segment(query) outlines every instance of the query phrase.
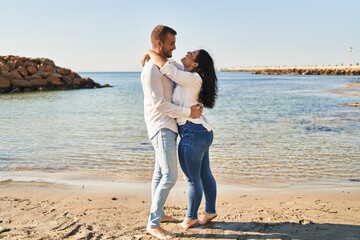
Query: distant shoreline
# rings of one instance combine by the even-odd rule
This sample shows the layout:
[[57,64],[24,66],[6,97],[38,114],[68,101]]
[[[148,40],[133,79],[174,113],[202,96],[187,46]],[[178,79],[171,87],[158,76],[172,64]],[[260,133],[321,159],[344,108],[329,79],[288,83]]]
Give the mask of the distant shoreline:
[[222,72],[251,72],[255,74],[276,75],[346,75],[350,76],[355,75],[360,75],[360,66],[330,66],[326,67],[256,67],[250,68],[224,68],[219,70]]

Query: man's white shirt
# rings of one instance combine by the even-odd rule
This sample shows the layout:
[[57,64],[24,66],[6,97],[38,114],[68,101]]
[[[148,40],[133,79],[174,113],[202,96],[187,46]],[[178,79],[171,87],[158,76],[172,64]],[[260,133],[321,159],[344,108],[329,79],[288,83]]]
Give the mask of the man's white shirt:
[[163,128],[167,128],[177,133],[178,129],[175,118],[188,118],[191,112],[190,107],[186,106],[181,107],[173,104],[172,101],[172,96],[175,85],[173,81],[166,76],[162,74],[155,64],[150,60],[146,62],[141,74],[141,80],[144,96],[144,117],[147,128],[149,139],[151,139]]

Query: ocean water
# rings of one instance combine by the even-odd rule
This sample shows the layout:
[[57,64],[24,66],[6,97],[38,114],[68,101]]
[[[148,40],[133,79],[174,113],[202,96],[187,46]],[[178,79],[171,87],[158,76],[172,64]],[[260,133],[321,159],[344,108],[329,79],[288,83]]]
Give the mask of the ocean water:
[[[343,184],[359,185],[360,173],[360,109],[343,106],[344,104],[359,101],[359,97],[341,95],[330,92],[349,83],[360,80],[359,77],[339,76],[278,76],[256,75],[248,73],[220,73],[218,74],[219,82],[219,95],[215,108],[203,111],[214,127],[214,140],[211,150],[211,164],[215,177],[221,182],[244,185],[282,185],[319,183],[335,186]],[[147,135],[143,115],[143,97],[139,72],[99,73],[79,73],[83,77],[89,77],[102,84],[109,83],[113,88],[65,91],[6,94],[0,95],[0,177],[8,177],[15,173],[27,173],[30,177],[43,173],[65,173],[78,177],[89,174],[96,177],[106,176],[112,178],[139,179],[147,180],[151,178],[153,166],[153,150]]]

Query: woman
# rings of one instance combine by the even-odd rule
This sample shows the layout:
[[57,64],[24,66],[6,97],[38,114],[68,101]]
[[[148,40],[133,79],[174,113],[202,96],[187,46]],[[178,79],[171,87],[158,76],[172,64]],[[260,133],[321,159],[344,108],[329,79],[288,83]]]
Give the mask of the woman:
[[[198,211],[204,192],[205,198],[205,213],[204,217],[200,223],[205,225],[217,216],[215,204],[217,191],[216,182],[211,172],[209,160],[209,148],[213,140],[213,134],[212,129],[207,119],[203,115],[198,119],[184,118],[177,119],[179,131],[181,139],[179,143],[178,152],[179,162],[188,185],[188,207],[185,218],[180,225],[182,228],[187,229],[198,223]],[[160,68],[160,72],[164,74],[176,83],[172,98],[174,104],[183,107],[189,107],[201,102],[205,108],[212,108],[214,107],[218,89],[213,59],[206,50],[201,49],[192,52],[188,52],[185,57],[181,59],[182,65],[178,63],[167,61],[151,50],[147,51],[143,59],[143,62],[150,57],[155,64]]]

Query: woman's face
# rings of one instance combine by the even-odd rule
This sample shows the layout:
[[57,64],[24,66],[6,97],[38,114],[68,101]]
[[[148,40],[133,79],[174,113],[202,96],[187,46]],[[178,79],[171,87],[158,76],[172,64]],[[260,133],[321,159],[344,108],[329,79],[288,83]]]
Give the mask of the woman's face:
[[194,70],[198,65],[199,64],[195,61],[198,54],[199,54],[199,50],[196,50],[192,52],[187,52],[186,56],[181,59],[182,64],[183,63],[185,70],[190,71]]

